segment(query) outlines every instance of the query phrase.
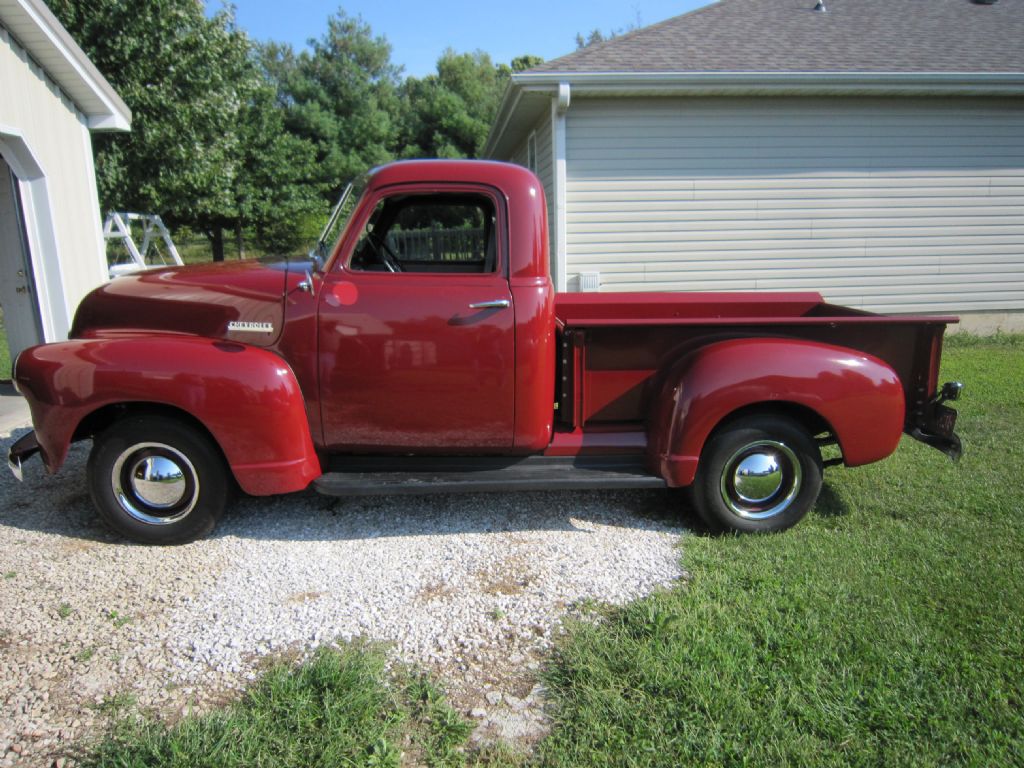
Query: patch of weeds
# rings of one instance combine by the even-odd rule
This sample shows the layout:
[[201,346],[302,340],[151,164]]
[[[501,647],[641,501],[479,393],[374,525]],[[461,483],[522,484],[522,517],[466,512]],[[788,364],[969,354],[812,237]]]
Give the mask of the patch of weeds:
[[[97,708],[111,716],[108,735],[78,763],[84,768],[121,768],[128,766],[270,766],[277,768],[350,765],[398,768],[403,765],[422,765],[441,768],[484,763],[467,747],[472,725],[448,704],[445,695],[429,677],[399,665],[390,670],[383,648],[359,641],[318,650],[306,663],[274,665],[241,699],[204,715],[189,714],[170,727],[135,709],[135,698],[123,693],[108,697]],[[519,765],[510,761],[493,760],[486,765]]]
[[177,765],[270,766],[277,768],[306,768],[310,766],[362,765],[399,766],[401,759],[401,745],[408,713],[395,688],[389,685],[384,652],[373,646],[357,643],[338,649],[319,649],[306,664],[273,666],[240,700],[206,715],[187,715],[171,728],[147,717],[125,718],[115,723],[106,737],[80,764],[93,767]]
[[410,729],[412,741],[423,752],[423,762],[431,766],[446,766],[465,765],[465,745],[473,726],[449,705],[444,695],[426,674],[414,674],[408,680],[405,687],[405,695],[411,711]]
[[120,628],[132,621],[132,617],[127,614],[122,614],[115,610],[110,610],[107,614],[107,618],[113,623],[116,628]]
[[132,694],[123,691],[106,696],[103,700],[97,707],[98,711],[111,717],[116,718],[124,714],[136,705],[137,701],[136,697]]
[[73,609],[69,603],[64,602],[59,605],[57,609],[57,615],[62,619],[68,618],[71,614]]
[[6,580],[10,580],[16,578],[18,572],[11,570],[3,573],[3,578]]
[[606,612],[606,606],[591,597],[585,597],[573,603],[573,607],[578,615],[583,616],[596,616]]
[[505,611],[500,608],[496,607],[490,611],[489,615],[492,620],[496,621],[500,621],[506,617]]
[[367,756],[365,765],[369,768],[400,768],[402,753],[400,749],[388,740],[382,737],[372,746]]
[[84,648],[73,657],[76,662],[83,663],[90,661],[95,656],[96,649],[93,645],[88,647]]
[[517,749],[504,742],[500,741],[483,746],[470,756],[466,763],[467,768],[524,768],[532,764],[529,754],[521,749]]

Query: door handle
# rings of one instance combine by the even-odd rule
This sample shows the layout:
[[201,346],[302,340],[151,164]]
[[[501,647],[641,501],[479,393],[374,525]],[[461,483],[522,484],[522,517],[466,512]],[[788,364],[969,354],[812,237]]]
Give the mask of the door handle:
[[470,309],[487,309],[508,308],[510,305],[510,301],[506,299],[501,299],[497,300],[493,300],[468,304]]

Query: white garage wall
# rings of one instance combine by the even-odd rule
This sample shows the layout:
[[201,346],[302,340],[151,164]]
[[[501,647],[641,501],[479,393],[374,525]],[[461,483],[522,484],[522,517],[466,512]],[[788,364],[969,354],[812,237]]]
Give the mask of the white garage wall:
[[7,32],[0,27],[0,80],[4,89],[0,104],[0,134],[7,134],[9,146],[20,145],[31,158],[31,162],[18,162],[19,158],[11,158],[11,166],[34,167],[35,178],[22,178],[27,220],[41,231],[28,233],[36,281],[44,305],[41,310],[47,341],[65,337],[74,311],[83,296],[106,279],[106,263],[92,161],[91,139],[85,118]]
[[1024,104],[1019,100],[963,99],[592,99],[574,98],[568,117],[567,256],[571,290],[580,271],[600,271],[602,290],[820,290],[829,300],[877,311],[996,311],[1024,309]]

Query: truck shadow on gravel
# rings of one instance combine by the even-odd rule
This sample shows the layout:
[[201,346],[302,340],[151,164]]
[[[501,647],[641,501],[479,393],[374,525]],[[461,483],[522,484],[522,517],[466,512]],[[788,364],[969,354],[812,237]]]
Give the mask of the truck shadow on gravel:
[[[209,539],[230,538],[291,541],[336,541],[398,537],[545,531],[577,531],[586,536],[589,525],[605,525],[680,533],[699,530],[699,521],[676,493],[656,490],[634,491],[574,491],[339,498],[323,496],[312,491],[282,496],[256,498],[239,494]],[[109,543],[125,542],[106,528],[96,515],[88,495],[84,472],[90,443],[73,444],[65,464],[57,476],[48,476],[37,457],[26,463],[21,484],[7,471],[0,480],[0,527],[53,534],[89,541]],[[29,430],[20,428],[0,441],[4,455],[11,444]]]
[[345,499],[324,497],[312,492],[273,498],[240,497],[212,536],[284,540],[331,541],[472,534],[553,531],[589,533],[591,524],[683,533],[689,526],[683,516],[673,512],[670,493],[656,491],[551,491],[547,492],[358,497]]
[[[282,496],[257,498],[239,494],[210,538],[214,540],[231,538],[275,541],[337,541],[464,534],[554,531],[589,533],[590,526],[599,525],[699,535],[713,535],[686,502],[682,492],[655,490],[623,491],[577,491],[338,498],[322,496],[312,491]],[[47,476],[38,458],[25,465],[25,480],[21,484],[8,472],[1,481],[0,526],[107,543],[124,542],[104,526],[94,511],[86,489],[85,472],[89,443],[74,444],[58,477]],[[834,518],[847,514],[846,504],[825,484],[814,514]],[[0,442],[4,451],[28,429],[20,429]]]

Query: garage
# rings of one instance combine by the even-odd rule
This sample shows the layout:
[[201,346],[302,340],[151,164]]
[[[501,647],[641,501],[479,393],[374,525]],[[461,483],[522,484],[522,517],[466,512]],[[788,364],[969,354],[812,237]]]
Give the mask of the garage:
[[106,279],[106,260],[93,163],[91,132],[98,130],[126,131],[130,128],[131,112],[41,0],[0,0],[0,85],[5,96],[0,102],[0,301],[11,359],[27,345],[66,338],[75,307],[83,296]]

